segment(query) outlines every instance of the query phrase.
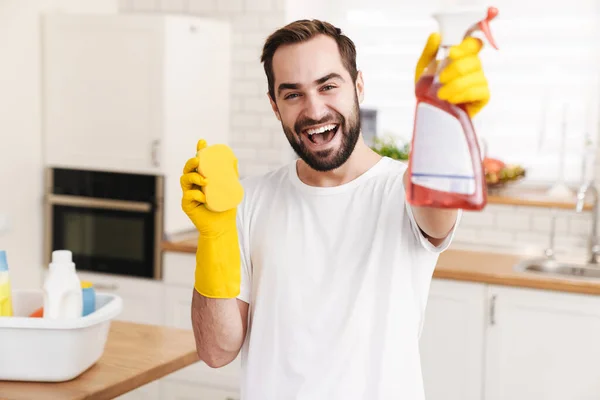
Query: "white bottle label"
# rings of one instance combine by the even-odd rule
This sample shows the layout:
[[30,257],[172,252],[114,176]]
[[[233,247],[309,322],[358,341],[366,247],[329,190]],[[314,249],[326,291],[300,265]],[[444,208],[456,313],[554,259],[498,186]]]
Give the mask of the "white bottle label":
[[476,186],[470,151],[460,122],[451,115],[442,110],[425,103],[419,103],[416,110],[415,127],[415,137],[411,156],[412,168],[412,182],[421,186],[440,191],[464,194],[474,194]]

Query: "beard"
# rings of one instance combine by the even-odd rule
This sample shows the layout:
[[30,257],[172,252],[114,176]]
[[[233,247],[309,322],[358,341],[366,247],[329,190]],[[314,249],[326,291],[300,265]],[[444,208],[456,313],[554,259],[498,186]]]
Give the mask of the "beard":
[[[294,152],[308,165],[314,170],[324,172],[333,170],[339,167],[345,163],[352,153],[358,140],[361,129],[358,98],[355,95],[355,102],[352,110],[347,120],[341,113],[333,111],[319,121],[304,117],[300,117],[294,125],[293,129],[286,126],[282,123],[285,134]],[[336,135],[341,135],[341,143],[339,147],[335,148],[317,151],[312,151],[307,148],[300,137],[303,130],[311,126],[327,123],[333,123],[338,124]]]

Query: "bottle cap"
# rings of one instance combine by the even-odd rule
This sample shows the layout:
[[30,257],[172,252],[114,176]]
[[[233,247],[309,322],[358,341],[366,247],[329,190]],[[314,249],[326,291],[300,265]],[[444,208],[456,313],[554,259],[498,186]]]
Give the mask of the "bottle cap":
[[82,289],[86,289],[93,288],[93,286],[92,282],[83,280],[81,282],[81,287]]
[[67,250],[54,250],[52,254],[52,263],[71,263],[72,261],[72,255],[71,251]]
[[0,271],[8,271],[8,266],[6,254],[6,251],[2,250],[0,250]]
[[52,260],[49,266],[52,271],[56,270],[75,271],[75,265],[72,260],[72,252],[68,250],[56,250],[52,252]]

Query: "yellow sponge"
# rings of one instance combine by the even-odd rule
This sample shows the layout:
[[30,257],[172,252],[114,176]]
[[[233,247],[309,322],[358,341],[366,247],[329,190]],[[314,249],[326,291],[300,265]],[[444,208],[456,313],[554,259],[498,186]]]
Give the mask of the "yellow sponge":
[[241,201],[243,197],[243,188],[239,180],[239,175],[237,165],[237,159],[233,152],[227,145],[221,144],[217,144],[206,147],[202,147],[197,151],[197,155],[199,163],[197,170],[207,180],[207,184],[201,188],[205,196],[205,204],[208,209],[215,212],[221,212],[229,210],[237,206]]

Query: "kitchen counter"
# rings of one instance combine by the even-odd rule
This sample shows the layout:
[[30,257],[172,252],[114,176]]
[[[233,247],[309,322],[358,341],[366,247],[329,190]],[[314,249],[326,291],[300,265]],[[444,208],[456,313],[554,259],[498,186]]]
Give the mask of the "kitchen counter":
[[52,400],[68,400],[83,399],[90,400],[111,399],[158,379],[198,361],[194,337],[192,331],[159,326],[139,324],[114,320],[111,325],[104,353],[97,363],[82,374],[71,381],[53,383],[31,382],[0,382],[0,400],[33,400],[37,399]]
[[[479,249],[475,250],[453,246],[440,255],[434,274],[434,278],[483,283],[528,288],[600,295],[600,279],[575,278],[559,277],[526,272],[519,272],[514,270],[514,265],[524,259],[533,258],[533,256],[512,251],[504,251],[496,249],[485,250]],[[197,237],[192,233],[180,238],[163,242],[162,247],[163,251],[181,252],[195,254]],[[565,261],[578,261],[576,260],[566,259]]]

